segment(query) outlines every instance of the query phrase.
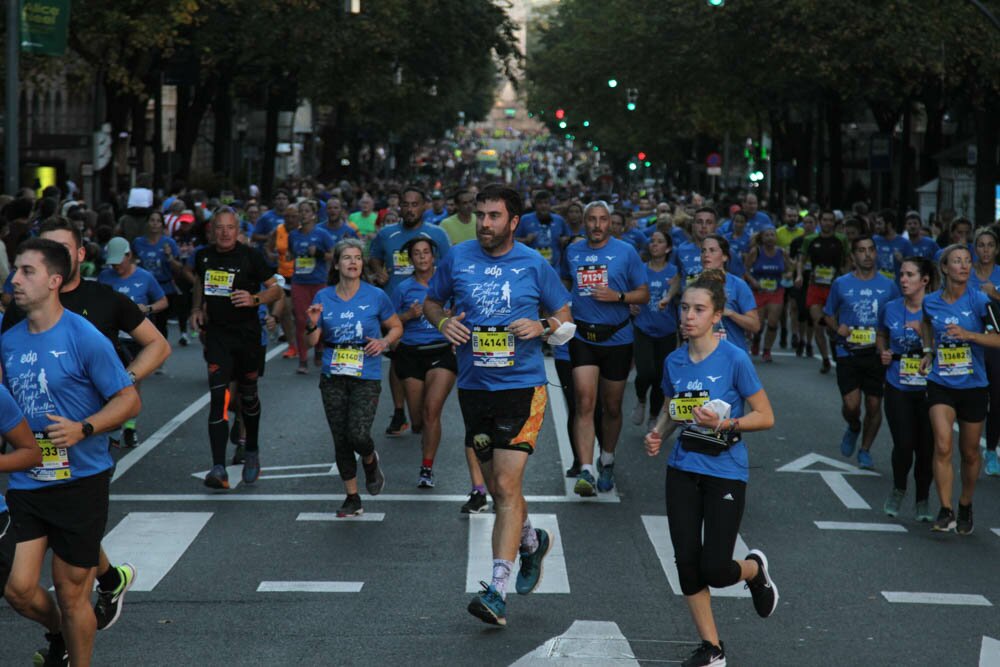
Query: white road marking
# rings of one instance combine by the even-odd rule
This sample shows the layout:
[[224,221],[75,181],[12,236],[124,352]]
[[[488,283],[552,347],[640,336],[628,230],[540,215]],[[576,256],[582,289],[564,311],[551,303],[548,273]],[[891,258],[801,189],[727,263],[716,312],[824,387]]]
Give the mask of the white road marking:
[[956,605],[981,606],[992,606],[989,600],[982,595],[974,594],[956,594],[925,592],[900,592],[882,591],[882,596],[888,601],[892,603]]
[[277,593],[290,592],[321,593],[359,593],[362,589],[364,582],[309,581],[263,581],[258,585],[257,592]]
[[[643,515],[642,520],[648,536],[653,546],[669,585],[675,595],[682,595],[681,588],[675,562],[675,554],[670,537],[669,527],[667,517],[662,515]],[[711,595],[719,597],[735,597],[748,598],[750,594],[742,581],[731,586],[719,589],[711,588]],[[734,559],[742,559],[749,551],[749,547],[738,533],[734,551]]]
[[823,469],[808,469],[813,465],[822,464],[831,468],[836,472],[847,475],[874,476],[880,475],[873,471],[860,469],[849,463],[812,452],[800,457],[776,469],[777,472],[795,472],[814,473],[831,472]]
[[575,620],[566,632],[547,641],[530,653],[513,663],[510,667],[542,667],[548,665],[609,665],[613,667],[638,666],[639,664],[628,642],[615,622]]
[[843,473],[829,472],[821,472],[820,476],[843,504],[849,509],[871,509],[870,505],[854,490],[846,480]]
[[[229,478],[230,490],[236,489],[240,484],[242,480],[242,476],[243,464],[238,465],[227,465],[226,470]],[[202,480],[204,480],[210,470],[200,471],[201,472],[192,473],[192,477]]]
[[296,521],[312,521],[335,522],[379,522],[383,521],[385,517],[385,513],[365,513],[359,516],[347,517],[337,517],[336,512],[328,513],[318,513],[302,512],[297,516]]
[[[120,458],[117,462],[112,482],[116,481],[169,436],[178,428],[210,403],[210,393],[206,392],[150,436],[142,441],[137,447]],[[277,346],[267,353],[265,361],[269,361],[283,352],[288,346],[284,343]]]
[[109,533],[102,540],[103,547],[114,556],[117,562],[129,562],[136,566],[137,575],[131,591],[151,591],[179,560],[212,516],[213,512],[131,512]]
[[[256,493],[251,495],[229,494],[223,493],[185,494],[112,494],[109,500],[117,502],[291,502],[332,502],[341,503],[344,499],[344,494],[261,494]],[[376,502],[462,502],[468,500],[468,494],[381,494],[377,496],[363,496],[363,503]],[[578,503],[581,499],[574,497],[570,498],[562,495],[528,495],[524,497],[528,503]],[[621,502],[618,498],[606,502]]]
[[903,525],[888,523],[843,522],[833,521],[813,521],[818,528],[828,530],[840,530],[878,532],[907,532],[907,530]]
[[979,667],[997,667],[1000,663],[1000,641],[983,635],[982,640],[981,649],[978,663]]
[[1000,536],[1000,528],[995,528],[991,529],[992,532],[997,535]]
[[[469,515],[469,528],[466,588],[467,594],[481,591],[480,580],[489,581],[491,577],[493,559],[491,541],[495,515],[490,513]],[[548,531],[552,540],[549,553],[545,556],[542,580],[533,594],[544,593],[569,593],[570,589],[562,541],[556,514],[542,514],[528,513],[533,527],[542,528]],[[509,582],[508,594],[513,593],[516,574],[520,567],[519,560],[515,563]]]

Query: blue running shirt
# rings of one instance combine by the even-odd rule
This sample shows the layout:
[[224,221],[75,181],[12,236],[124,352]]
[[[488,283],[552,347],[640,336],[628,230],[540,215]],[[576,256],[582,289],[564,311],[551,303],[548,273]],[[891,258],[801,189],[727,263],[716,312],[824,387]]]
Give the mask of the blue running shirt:
[[634,326],[650,337],[661,338],[677,331],[677,321],[676,308],[673,303],[668,303],[664,309],[659,308],[659,301],[669,292],[671,280],[677,275],[677,268],[673,264],[667,263],[663,269],[655,271],[646,264],[647,280],[650,296],[649,303],[639,306],[640,312],[634,319]]
[[412,228],[407,228],[401,223],[383,227],[371,242],[370,258],[382,260],[390,279],[384,288],[386,294],[392,294],[397,285],[413,274],[414,269],[404,248],[407,242],[416,237],[424,237],[433,240],[436,245],[435,256],[438,261],[449,253],[450,243],[446,232],[438,226],[422,223]]
[[927,378],[919,373],[919,368],[922,357],[922,340],[919,332],[905,325],[909,323],[921,323],[923,318],[923,309],[911,313],[906,307],[904,298],[900,297],[889,302],[881,312],[879,322],[879,328],[887,332],[890,350],[894,356],[899,354],[900,360],[894,359],[886,369],[886,381],[898,391],[925,391]]
[[[413,346],[446,343],[447,340],[422,314],[420,318],[408,320],[403,323],[404,330],[401,343]],[[398,285],[392,297],[395,312],[400,315],[409,310],[413,303],[423,304],[429,288],[411,276]]]
[[559,267],[561,251],[560,237],[571,235],[563,217],[556,214],[550,214],[550,219],[548,223],[544,224],[540,221],[536,213],[532,212],[522,216],[515,233],[515,238],[520,241],[535,233],[533,241],[528,245],[538,251],[554,267]]
[[181,252],[179,246],[172,238],[164,236],[155,244],[149,242],[147,238],[139,236],[132,241],[132,250],[139,261],[140,267],[150,272],[156,279],[165,294],[177,294],[177,289],[173,280],[173,274],[164,248],[169,247],[173,258],[180,260]]
[[[317,225],[307,234],[303,233],[300,228],[289,233],[288,238],[289,253],[292,258],[294,268],[291,280],[292,284],[307,285],[326,285],[328,281],[328,275],[329,269],[325,254],[334,248],[335,242],[333,237],[321,227]],[[315,255],[311,256],[308,251],[311,246],[315,248]]]
[[388,296],[380,289],[362,281],[357,292],[350,300],[345,301],[336,293],[336,285],[319,290],[312,303],[323,305],[323,310],[319,323],[321,329],[321,340],[324,344],[322,360],[322,372],[326,375],[342,375],[367,380],[380,380],[382,375],[382,356],[368,356],[363,351],[368,342],[367,338],[382,338],[381,324],[395,314]]
[[[7,434],[20,424],[24,416],[21,410],[5,386],[0,386],[0,434]],[[0,493],[0,515],[8,510],[3,493]],[[0,531],[2,531],[2,526],[0,526]]]
[[[627,303],[599,302],[591,296],[591,289],[601,284],[619,292],[632,291],[646,284],[647,278],[646,268],[635,249],[629,244],[611,237],[603,247],[593,249],[585,239],[567,246],[566,253],[570,279],[573,283],[573,315],[575,321],[606,325],[617,325],[630,319],[630,312]],[[599,343],[587,342],[592,345],[607,346],[628,344],[634,341],[630,322],[605,341]],[[576,337],[581,340],[585,340],[578,329]]]
[[924,317],[929,319],[934,333],[935,351],[933,366],[928,379],[942,386],[958,389],[986,387],[988,383],[986,374],[983,347],[974,343],[957,341],[946,334],[947,325],[954,323],[968,331],[985,333],[984,319],[989,298],[984,293],[971,290],[967,284],[964,294],[953,304],[945,303],[941,291],[932,292],[923,302]]
[[838,323],[847,325],[851,330],[847,338],[836,336],[836,354],[838,358],[864,351],[874,351],[876,331],[883,311],[888,302],[901,296],[893,281],[878,273],[870,280],[860,280],[852,272],[838,277],[834,281],[823,311],[825,315],[836,317]]
[[140,267],[136,267],[132,274],[127,278],[123,278],[112,268],[105,268],[98,277],[98,282],[108,285],[118,292],[126,296],[135,303],[139,305],[151,305],[165,296],[164,291],[159,283],[151,273]]

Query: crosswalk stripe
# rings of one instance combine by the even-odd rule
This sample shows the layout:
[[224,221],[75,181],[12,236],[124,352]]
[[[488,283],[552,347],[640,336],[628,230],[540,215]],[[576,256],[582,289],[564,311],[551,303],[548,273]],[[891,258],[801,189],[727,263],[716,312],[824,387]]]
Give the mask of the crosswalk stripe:
[[311,521],[334,522],[379,522],[383,521],[385,517],[385,513],[365,513],[358,516],[348,517],[337,517],[336,512],[326,513],[322,513],[302,512],[297,516],[296,521]]
[[[660,515],[643,515],[642,519],[644,527],[657,555],[671,590],[678,596],[682,593],[674,559],[675,555],[671,541],[667,517]],[[745,587],[743,581],[731,586],[719,589],[711,588],[711,595],[717,597],[750,597],[750,593]],[[742,558],[750,551],[742,537],[738,533],[734,550],[734,558]]]
[[873,532],[907,532],[906,528],[900,524],[884,523],[850,522],[826,521],[813,521],[818,528],[828,530],[843,530]]
[[[474,593],[481,590],[480,579],[489,582],[492,574],[492,532],[496,515],[490,514],[469,515],[469,533],[466,584],[466,593]],[[569,593],[570,589],[562,541],[556,514],[533,514],[528,515],[534,527],[548,530],[552,543],[549,553],[545,558],[542,580],[534,593]],[[519,560],[513,570],[508,591],[514,592],[514,580],[519,567]]]
[[311,581],[263,581],[258,585],[257,592],[295,592],[318,593],[359,593],[362,589],[364,582]]
[[890,603],[931,604],[950,605],[992,606],[989,600],[982,595],[974,594],[953,594],[929,592],[902,592],[882,591],[882,596]]
[[117,563],[130,562],[136,567],[137,575],[131,591],[152,591],[183,555],[213,515],[213,512],[130,512],[102,541],[105,550]]

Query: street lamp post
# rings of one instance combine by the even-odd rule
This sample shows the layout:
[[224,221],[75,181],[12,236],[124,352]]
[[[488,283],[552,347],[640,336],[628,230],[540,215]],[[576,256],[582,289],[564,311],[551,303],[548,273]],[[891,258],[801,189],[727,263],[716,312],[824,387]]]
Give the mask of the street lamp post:
[[7,0],[6,26],[6,79],[5,90],[6,100],[5,123],[5,148],[4,152],[5,180],[4,188],[7,194],[15,195],[19,185],[19,61],[20,41],[19,28],[20,18],[19,14],[20,0]]

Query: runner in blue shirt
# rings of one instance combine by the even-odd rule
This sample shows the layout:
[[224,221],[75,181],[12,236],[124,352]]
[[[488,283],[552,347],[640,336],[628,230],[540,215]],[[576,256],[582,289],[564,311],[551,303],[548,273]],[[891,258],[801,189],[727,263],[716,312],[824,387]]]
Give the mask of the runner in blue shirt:
[[[43,455],[21,410],[5,386],[0,385],[0,431],[5,441],[13,447],[13,451],[4,453],[0,451],[0,473],[6,474],[38,468],[43,464]],[[12,567],[17,543],[13,521],[2,493],[0,493],[0,592],[4,589]]]
[[[871,236],[860,235],[851,242],[851,256],[855,268],[852,272],[839,277],[833,283],[823,311],[827,324],[836,335],[837,380],[842,399],[842,413],[847,424],[841,443],[841,454],[848,458],[854,454],[860,436],[862,441],[858,456],[858,466],[867,469],[873,468],[870,450],[881,424],[881,409],[885,372],[875,348],[879,317],[888,302],[899,297],[899,292],[894,282],[876,271],[876,248]],[[863,427],[861,419],[862,393],[865,400],[865,413]]]
[[563,217],[551,212],[552,198],[550,193],[546,191],[537,191],[533,197],[535,211],[524,215],[517,227],[515,235],[518,240],[535,249],[555,267],[559,266],[561,250],[565,241],[571,235]]
[[[458,349],[459,403],[466,429],[465,447],[473,448],[481,464],[496,512],[492,538],[493,570],[491,582],[468,605],[468,611],[488,624],[506,625],[506,584],[519,554],[521,566],[515,583],[518,594],[533,592],[541,579],[542,561],[552,545],[548,531],[532,528],[520,482],[541,428],[547,400],[547,379],[540,339],[570,320],[569,296],[552,267],[537,252],[513,240],[523,207],[517,192],[499,185],[488,185],[476,197],[477,240],[459,243],[440,263],[430,283],[423,314]],[[454,315],[447,315],[443,306],[452,299]],[[540,313],[551,315],[539,320]]]
[[442,192],[438,190],[434,190],[431,194],[431,207],[426,209],[422,215],[422,221],[435,226],[440,224],[445,218],[449,217],[450,213],[445,206],[445,201]]
[[[686,664],[725,664],[725,652],[712,615],[710,587],[726,587],[745,580],[758,615],[765,618],[775,611],[780,596],[769,574],[767,557],[758,549],[751,550],[743,560],[732,559],[745,503],[748,474],[748,451],[741,434],[770,429],[774,423],[773,410],[747,353],[714,334],[728,303],[724,285],[733,277],[720,270],[706,269],[682,295],[680,323],[687,342],[666,358],[662,388],[667,400],[656,427],[645,437],[646,451],[649,456],[657,455],[664,441],[678,426],[682,428],[668,460],[666,475],[666,502],[668,523],[680,585],[702,641]],[[711,405],[708,401],[723,401],[729,408],[728,414],[718,411],[722,406]]]
[[705,238],[715,233],[717,218],[715,210],[709,207],[702,207],[695,212],[691,227],[691,240],[675,246],[672,258],[678,268],[683,285],[691,284],[701,271],[701,245]]
[[149,217],[146,236],[136,237],[132,242],[132,250],[134,258],[141,267],[153,275],[168,300],[168,307],[158,311],[155,317],[151,318],[163,335],[167,338],[167,322],[169,313],[177,314],[180,319],[186,318],[186,314],[177,312],[181,305],[179,291],[174,279],[175,273],[179,273],[184,268],[180,260],[181,252],[180,247],[172,238],[164,235],[164,217],[157,211],[153,211]]
[[877,234],[872,237],[877,249],[877,266],[879,273],[895,282],[900,264],[904,258],[913,255],[913,249],[911,243],[896,232],[894,216],[888,211],[879,216],[883,230],[881,235]]
[[269,259],[265,249],[266,244],[270,236],[278,226],[284,223],[284,212],[289,203],[289,195],[286,190],[280,189],[275,192],[273,200],[273,207],[259,218],[251,236],[252,245],[262,252],[268,261],[268,265],[272,267],[276,265]]
[[[298,203],[301,225],[288,233],[288,253],[293,266],[291,282],[291,295],[296,337],[296,349],[299,357],[298,374],[308,374],[308,348],[305,343],[306,311],[318,292],[326,286],[329,271],[328,262],[332,258],[335,241],[318,223],[315,204],[311,199]],[[320,365],[322,353],[321,348],[315,348],[315,365]]]
[[357,238],[357,233],[346,221],[343,217],[342,212],[342,203],[340,199],[332,196],[327,202],[328,219],[325,223],[321,223],[319,227],[331,235],[336,243],[345,238]]
[[750,250],[753,236],[747,226],[745,213],[740,210],[733,213],[730,220],[731,224],[728,232],[720,234],[729,241],[732,256],[726,266],[726,270],[741,278],[746,274],[745,259],[747,254]]
[[[573,313],[578,329],[569,346],[573,369],[577,412],[575,432],[581,468],[574,490],[580,496],[594,496],[597,491],[610,492],[614,486],[614,455],[621,428],[621,407],[632,358],[633,329],[630,318],[629,305],[644,305],[650,300],[646,269],[632,245],[611,236],[612,214],[605,202],[595,201],[585,207],[584,222],[587,238],[569,245],[566,250],[569,271],[573,284]],[[596,483],[593,464],[595,435],[594,413],[599,387],[604,414],[599,467]]]
[[911,211],[906,216],[905,223],[905,227],[913,255],[931,259],[935,257],[940,249],[934,240],[924,235],[922,223],[921,219],[918,213]]
[[[976,233],[975,248],[975,262],[969,276],[969,288],[986,294],[993,302],[1000,302],[1000,266],[996,261],[1000,240],[993,228],[982,228]],[[984,352],[987,377],[989,381],[990,400],[985,429],[985,473],[990,476],[1000,476],[1000,463],[997,456],[997,447],[1000,440],[1000,349],[987,348]]]
[[327,420],[334,443],[336,464],[347,495],[336,516],[343,517],[361,515],[363,510],[358,492],[356,455],[362,460],[368,494],[378,495],[384,487],[385,480],[371,434],[371,429],[381,389],[382,354],[402,336],[402,326],[386,293],[363,280],[363,241],[347,238],[337,244],[333,255],[332,285],[320,291],[308,309],[309,325],[306,330],[306,342],[311,347],[321,342],[324,346],[320,391]]
[[636,371],[635,386],[637,401],[630,418],[634,425],[642,425],[645,418],[646,397],[650,394],[649,418],[652,424],[661,410],[664,398],[660,388],[664,360],[677,346],[677,321],[674,298],[680,291],[680,281],[676,266],[669,263],[667,259],[672,248],[671,239],[659,230],[650,236],[648,249],[650,257],[646,265],[649,302],[642,305],[634,304],[629,307],[634,320],[634,362]]
[[[96,617],[78,612],[88,606],[107,518],[112,461],[106,434],[139,412],[140,400],[110,341],[82,317],[62,308],[59,293],[63,280],[72,273],[69,254],[63,245],[47,239],[30,239],[20,246],[15,261],[14,298],[27,317],[12,327],[0,339],[3,380],[26,418],[42,450],[42,464],[25,472],[12,472],[6,499],[18,539],[14,564],[5,594],[12,607],[27,618],[38,619],[39,600],[50,609],[59,603],[65,640],[58,626],[48,628],[49,654],[55,658],[68,653],[70,664],[90,664]],[[47,548],[53,549],[52,580],[60,594],[56,599],[39,584],[39,576]]]
[[[988,332],[984,324],[990,299],[986,294],[970,289],[968,281],[972,268],[972,257],[964,243],[951,245],[944,249],[939,266],[944,279],[944,288],[927,296],[924,301],[924,357],[921,363],[921,372],[928,372],[927,394],[935,445],[934,476],[941,507],[932,529],[945,532],[953,529],[965,536],[973,531],[972,501],[981,465],[979,445],[989,402],[984,347],[1000,348],[1000,337],[992,326]],[[957,422],[961,463],[961,484],[957,520],[952,508],[953,471],[952,467],[953,429]]]
[[[407,242],[416,237],[428,238],[434,241],[436,254],[439,260],[448,254],[450,244],[447,234],[442,228],[422,222],[421,215],[426,206],[426,193],[413,186],[409,186],[403,191],[400,207],[401,222],[383,227],[371,242],[369,262],[373,270],[375,283],[383,287],[388,295],[392,294],[397,285],[412,274],[414,269],[404,248]],[[392,436],[398,436],[409,427],[404,412],[404,390],[396,372],[395,354],[390,354],[390,387],[395,411],[385,434]]]
[[712,234],[702,242],[700,263],[703,269],[717,269],[725,272],[725,289],[727,301],[722,320],[718,323],[715,333],[720,339],[727,339],[737,347],[749,353],[747,336],[755,335],[760,331],[761,325],[755,298],[751,289],[743,279],[725,270],[729,262],[731,250],[726,239],[719,234]]
[[[776,337],[785,301],[785,289],[783,281],[789,268],[785,260],[784,250],[778,246],[776,230],[772,227],[761,230],[757,237],[758,243],[751,248],[747,256],[748,271],[744,275],[746,281],[753,291],[757,308],[762,311],[768,329],[763,337],[763,350],[762,359],[766,364],[772,361],[771,350]],[[751,348],[751,356],[756,356],[761,338],[759,334],[754,336]]]
[[877,343],[882,364],[886,368],[884,398],[884,410],[893,442],[892,457],[893,487],[883,506],[883,511],[890,517],[898,516],[907,487],[907,479],[912,466],[914,472],[917,521],[931,522],[935,518],[929,507],[929,492],[932,476],[933,441],[926,403],[926,377],[919,372],[922,355],[921,324],[923,317],[922,306],[926,291],[936,272],[930,259],[915,256],[904,259],[899,270],[899,286],[903,296],[888,303],[880,315]]

